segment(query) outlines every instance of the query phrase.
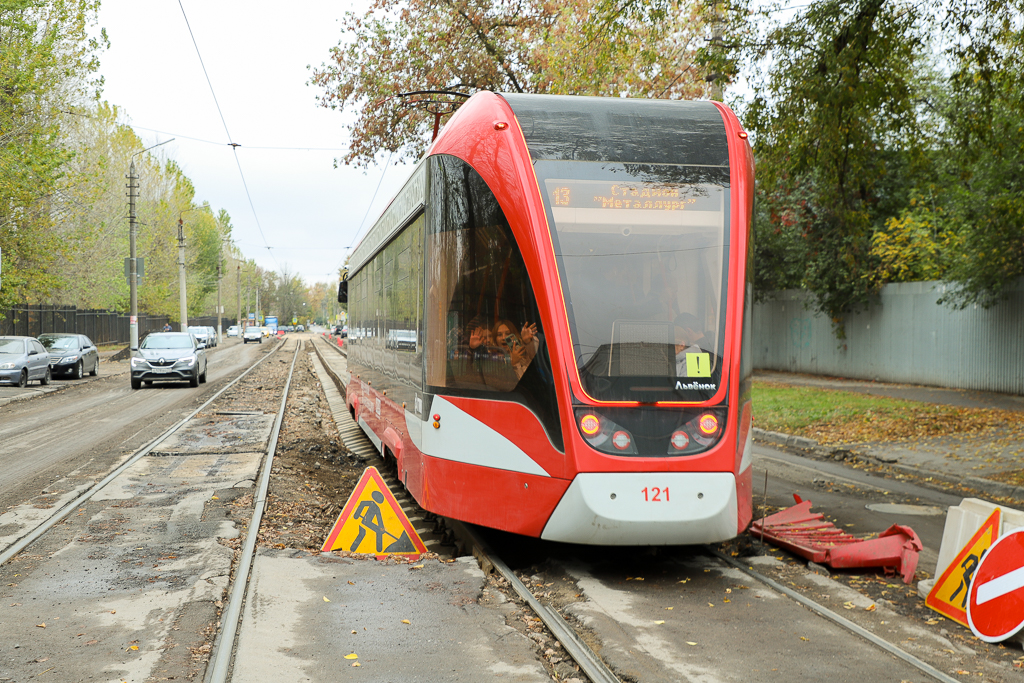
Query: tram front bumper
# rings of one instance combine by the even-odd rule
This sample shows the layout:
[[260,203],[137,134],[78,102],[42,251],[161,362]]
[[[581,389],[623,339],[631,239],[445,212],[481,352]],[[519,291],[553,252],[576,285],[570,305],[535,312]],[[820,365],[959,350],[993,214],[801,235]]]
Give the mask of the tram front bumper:
[[721,542],[737,536],[737,497],[735,476],[730,472],[654,473],[582,473],[577,475],[549,519],[541,536],[544,540],[595,545],[683,545]]

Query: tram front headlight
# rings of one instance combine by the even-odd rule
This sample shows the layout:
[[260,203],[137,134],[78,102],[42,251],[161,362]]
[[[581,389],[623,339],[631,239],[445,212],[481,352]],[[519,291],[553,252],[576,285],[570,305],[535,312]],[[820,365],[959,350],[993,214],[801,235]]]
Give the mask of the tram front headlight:
[[604,414],[599,414],[592,409],[586,408],[577,409],[576,415],[579,428],[587,444],[601,452],[616,455],[634,455],[638,453],[633,436],[630,432]]
[[717,417],[711,413],[703,413],[698,420],[698,429],[703,436],[708,437],[712,437],[718,433],[720,425]]
[[599,417],[592,413],[586,413],[580,420],[580,426],[581,430],[586,436],[591,437],[595,436],[601,431],[601,421]]

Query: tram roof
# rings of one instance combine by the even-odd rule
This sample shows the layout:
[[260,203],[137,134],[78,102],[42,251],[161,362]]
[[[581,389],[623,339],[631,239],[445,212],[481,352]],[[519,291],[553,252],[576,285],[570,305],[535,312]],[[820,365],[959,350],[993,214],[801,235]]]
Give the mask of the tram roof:
[[[729,162],[727,138],[722,114],[712,102],[624,98],[498,93],[512,109],[522,129],[531,158],[538,160],[582,161],[700,166],[727,166]],[[349,261],[349,273],[357,271],[412,218],[423,208],[426,191],[426,165],[423,158],[396,197],[356,247]]]
[[708,101],[690,101],[501,93],[518,119],[532,158],[536,160],[593,161],[604,162],[728,166],[728,145],[723,117],[716,105]]

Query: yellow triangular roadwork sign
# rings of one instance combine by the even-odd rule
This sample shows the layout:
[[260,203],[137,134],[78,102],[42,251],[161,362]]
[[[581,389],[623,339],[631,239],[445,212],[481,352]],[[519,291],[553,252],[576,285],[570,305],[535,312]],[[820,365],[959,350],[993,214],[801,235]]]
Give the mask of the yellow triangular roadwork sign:
[[1001,510],[997,507],[956,556],[935,583],[926,600],[926,606],[963,625],[968,626],[966,607],[971,580],[982,556],[998,538],[1001,524]]
[[378,555],[417,555],[427,552],[425,546],[376,468],[368,466],[354,489],[331,531],[322,548],[322,552],[337,550]]

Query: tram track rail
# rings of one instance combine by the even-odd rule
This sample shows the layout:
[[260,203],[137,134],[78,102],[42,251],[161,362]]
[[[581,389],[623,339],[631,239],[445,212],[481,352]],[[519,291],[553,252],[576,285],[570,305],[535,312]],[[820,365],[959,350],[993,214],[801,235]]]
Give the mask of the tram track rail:
[[230,668],[240,619],[247,595],[250,574],[263,515],[267,506],[270,481],[276,449],[294,372],[295,364],[303,345],[298,340],[281,398],[281,403],[272,428],[261,470],[258,488],[254,495],[253,514],[247,529],[247,534],[236,564],[228,602],[221,616],[219,629],[213,647],[205,681],[209,683],[220,683],[229,680]]
[[[493,550],[473,527],[456,521],[446,520],[470,549],[485,573],[496,573],[508,582],[511,588],[544,624],[566,652],[593,683],[622,683],[622,679],[593,651],[575,631],[568,620],[555,609],[541,602],[507,564]],[[890,641],[884,639],[803,594],[790,589],[716,549],[709,548],[708,553],[726,567],[735,568],[773,591],[798,603],[825,620],[834,624],[892,656],[898,658],[939,683],[958,683],[958,679],[951,677]]]
[[123,462],[108,473],[103,479],[89,487],[86,491],[67,503],[12,543],[0,552],[0,566],[6,563],[44,536],[52,528],[64,520],[137,462],[149,454],[161,444],[184,427],[197,415],[212,404],[224,393],[240,381],[283,347],[278,346],[251,365],[234,379],[221,388],[202,404],[147,444],[136,451]]

